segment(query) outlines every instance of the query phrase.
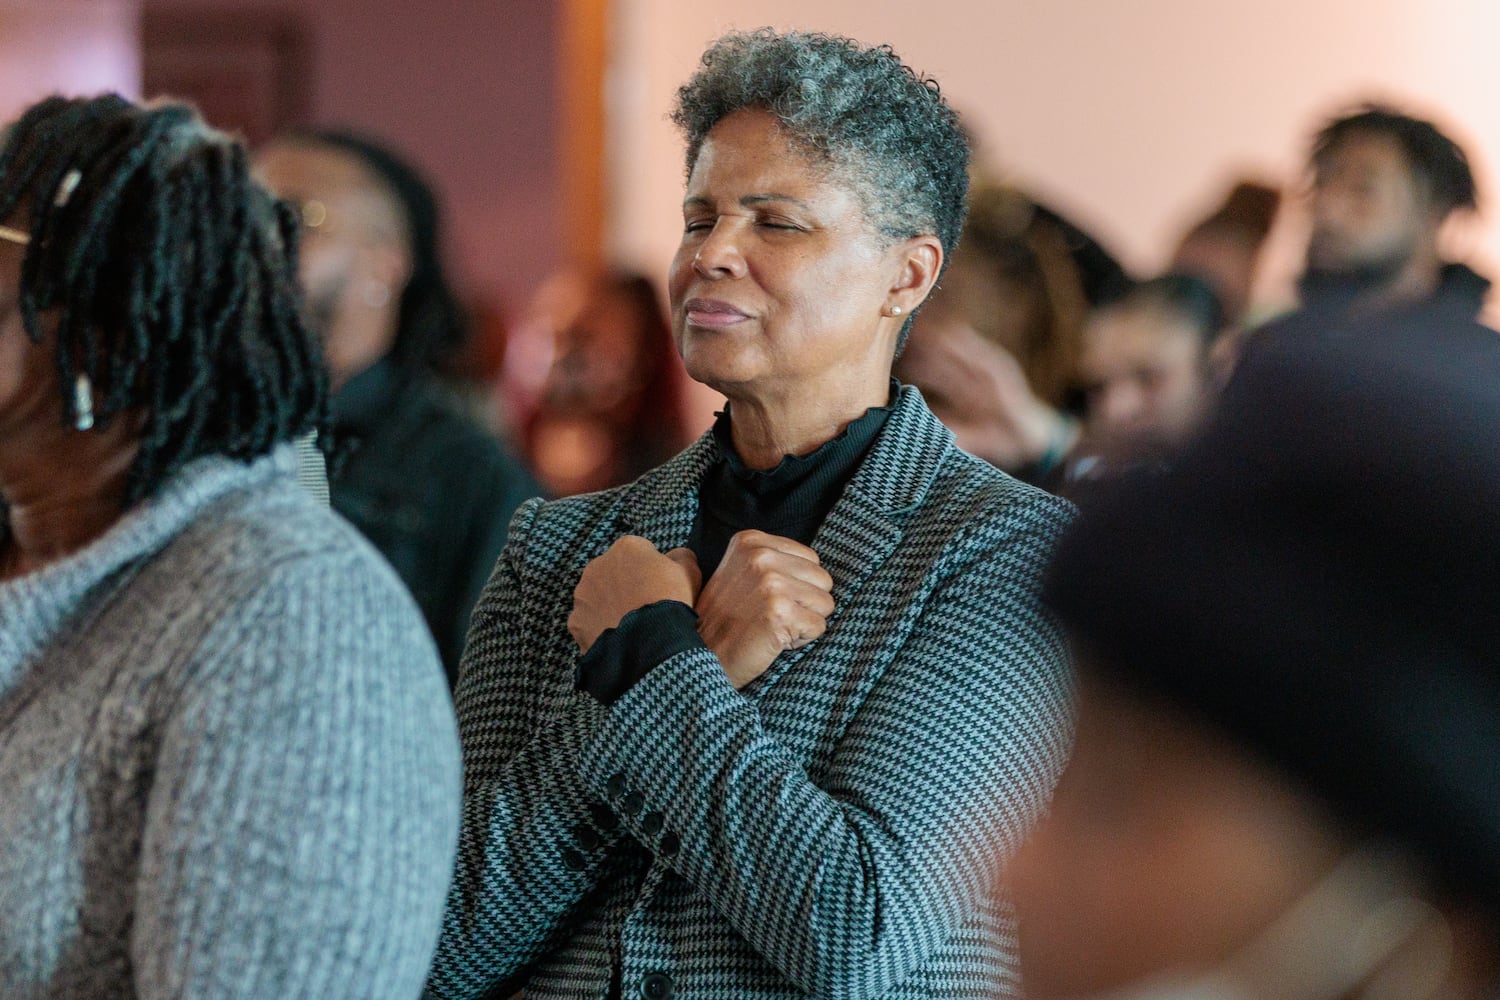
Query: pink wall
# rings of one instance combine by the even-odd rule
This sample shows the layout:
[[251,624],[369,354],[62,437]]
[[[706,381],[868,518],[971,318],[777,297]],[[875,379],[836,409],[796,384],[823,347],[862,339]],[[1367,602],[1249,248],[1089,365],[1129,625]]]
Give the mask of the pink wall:
[[428,171],[447,208],[449,263],[456,279],[471,296],[519,309],[531,291],[560,260],[563,246],[559,229],[560,177],[555,167],[558,129],[557,18],[553,3],[450,0],[418,3],[390,0],[145,0],[146,8],[168,10],[293,11],[305,22],[311,38],[311,116],[313,124],[351,126],[385,137]]
[[140,64],[137,28],[138,8],[137,0],[0,0],[0,121],[10,121],[28,105],[57,90],[84,94],[111,89],[134,96],[140,86]]
[[[741,0],[618,0],[612,91],[613,254],[662,275],[678,237],[682,177],[680,141],[664,118],[675,88],[689,75],[707,42],[730,27],[793,26],[845,33],[869,42],[890,42],[909,63],[935,76],[984,140],[987,165],[1036,191],[1092,229],[1138,270],[1158,268],[1183,223],[1208,206],[1232,173],[1248,169],[1297,184],[1307,139],[1316,122],[1356,97],[1382,93],[1440,118],[1466,141],[1492,203],[1500,199],[1500,72],[1500,4],[1492,0],[1260,0],[1248,4],[1188,0],[991,0],[931,0],[919,5],[889,0],[758,0],[750,14]],[[1264,294],[1282,298],[1301,249],[1296,218],[1287,218]],[[1484,223],[1458,240],[1493,270],[1500,266],[1500,204],[1492,204]]]

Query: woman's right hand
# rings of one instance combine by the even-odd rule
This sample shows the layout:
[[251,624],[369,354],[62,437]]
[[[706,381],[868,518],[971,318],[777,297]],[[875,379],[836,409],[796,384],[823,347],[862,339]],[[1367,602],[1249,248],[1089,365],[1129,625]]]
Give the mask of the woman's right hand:
[[699,595],[695,608],[699,618],[698,631],[707,646],[716,654],[735,689],[741,689],[763,674],[780,652],[799,648],[820,637],[834,608],[831,576],[822,568],[816,551],[790,539],[753,530],[740,532],[732,537],[722,561]]

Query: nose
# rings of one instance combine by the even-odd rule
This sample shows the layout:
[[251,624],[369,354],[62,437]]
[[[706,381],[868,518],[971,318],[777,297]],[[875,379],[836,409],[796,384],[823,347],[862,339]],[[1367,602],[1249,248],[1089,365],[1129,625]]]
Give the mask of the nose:
[[722,217],[703,235],[693,258],[693,268],[701,277],[717,279],[742,277],[746,272],[746,262],[740,246],[741,232],[733,219]]

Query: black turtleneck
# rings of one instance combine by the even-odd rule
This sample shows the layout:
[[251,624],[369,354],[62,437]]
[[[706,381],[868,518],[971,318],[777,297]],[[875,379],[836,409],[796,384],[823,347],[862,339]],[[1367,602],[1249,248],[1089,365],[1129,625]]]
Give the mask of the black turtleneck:
[[[707,471],[700,485],[698,510],[688,544],[707,580],[718,567],[734,534],[753,529],[809,545],[889,417],[894,403],[871,409],[849,424],[841,434],[805,456],[786,455],[772,470],[754,470],[745,465],[732,444],[730,412],[721,412],[712,430],[720,455]],[[693,609],[679,601],[660,601],[627,613],[616,628],[605,630],[578,663],[577,686],[609,706],[657,665],[682,651],[703,647]],[[893,381],[891,397],[893,401],[898,387]]]

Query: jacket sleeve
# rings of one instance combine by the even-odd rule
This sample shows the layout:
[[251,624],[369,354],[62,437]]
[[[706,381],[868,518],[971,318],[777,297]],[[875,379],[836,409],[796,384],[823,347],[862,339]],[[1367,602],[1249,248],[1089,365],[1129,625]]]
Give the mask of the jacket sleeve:
[[464,751],[464,792],[458,858],[428,992],[435,998],[479,997],[497,984],[515,980],[535,961],[581,899],[600,881],[606,862],[606,849],[622,837],[612,813],[581,782],[576,762],[586,734],[598,725],[603,708],[566,682],[566,703],[541,726],[533,725],[540,696],[533,673],[536,631],[526,627],[520,568],[540,500],[521,506],[512,524],[509,541],[474,613],[457,692],[459,728]]
[[950,544],[918,620],[846,729],[825,778],[818,785],[763,726],[754,703],[732,688],[710,651],[684,651],[651,672],[617,702],[584,747],[579,766],[590,789],[612,798],[630,834],[667,859],[764,957],[804,991],[819,997],[876,997],[901,982],[950,937],[990,885],[997,863],[1017,844],[1042,810],[1066,755],[1070,706],[1067,660],[1060,633],[1039,606],[1039,577],[1064,517],[1064,504],[1038,495],[1000,515],[970,525]]

